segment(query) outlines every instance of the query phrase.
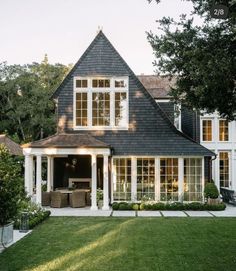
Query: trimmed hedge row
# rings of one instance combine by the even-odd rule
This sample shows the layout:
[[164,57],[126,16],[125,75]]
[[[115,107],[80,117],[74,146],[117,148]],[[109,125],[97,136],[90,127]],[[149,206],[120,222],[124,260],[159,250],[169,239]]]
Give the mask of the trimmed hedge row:
[[152,203],[140,203],[114,202],[112,205],[113,210],[199,210],[204,211],[202,210],[215,211],[220,211],[225,210],[226,206],[224,203],[215,204],[215,205],[205,203],[205,204],[197,202],[185,203],[176,202],[172,203],[164,203],[160,202]]
[[[51,212],[48,210],[43,210],[45,211],[36,212],[32,214],[31,212],[29,215],[29,229],[31,229],[35,227],[35,226],[39,224],[43,221],[50,216]],[[20,225],[20,219],[19,219],[15,221],[14,226],[15,229],[19,229]]]

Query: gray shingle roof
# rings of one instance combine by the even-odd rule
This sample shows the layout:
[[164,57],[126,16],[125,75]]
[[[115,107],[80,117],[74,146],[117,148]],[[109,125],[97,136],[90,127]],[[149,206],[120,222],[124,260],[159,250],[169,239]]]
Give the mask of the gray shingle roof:
[[0,135],[0,144],[2,144],[6,146],[10,153],[10,154],[14,155],[21,156],[23,155],[22,150],[19,144],[16,143],[7,136],[5,134],[1,134],[3,135]]
[[[58,111],[59,131],[65,133],[70,133],[89,134],[114,148],[114,154],[121,155],[171,155],[179,156],[183,155],[200,156],[213,156],[213,153],[177,130],[140,81],[112,45],[105,35],[100,31],[88,48],[56,91],[53,96],[58,98]],[[124,75],[129,77],[129,129],[122,131],[118,130],[90,131],[73,131],[73,76],[92,76],[94,75],[109,76],[120,76]]]

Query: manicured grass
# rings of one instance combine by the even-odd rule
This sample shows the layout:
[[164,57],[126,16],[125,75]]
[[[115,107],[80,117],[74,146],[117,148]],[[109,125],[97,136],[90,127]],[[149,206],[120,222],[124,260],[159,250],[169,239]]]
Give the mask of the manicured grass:
[[236,270],[236,218],[230,218],[113,218],[76,218],[66,217],[56,218],[49,218],[49,219],[36,228],[31,234],[0,254],[0,270],[44,271],[57,270],[79,270],[94,271],[98,270],[107,271],[140,271],[148,270],[163,271],[196,271],[209,271]]

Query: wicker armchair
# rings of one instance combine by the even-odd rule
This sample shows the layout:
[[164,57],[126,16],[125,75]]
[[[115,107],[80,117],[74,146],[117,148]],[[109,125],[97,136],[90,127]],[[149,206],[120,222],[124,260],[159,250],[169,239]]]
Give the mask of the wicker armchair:
[[86,205],[85,196],[85,192],[83,191],[73,191],[69,196],[69,202],[71,207],[76,208],[81,207],[85,207]]
[[47,192],[43,191],[42,194],[42,206],[50,206],[51,196],[50,197],[50,192]]
[[64,194],[58,191],[52,191],[51,194],[51,204],[50,206],[54,208],[58,208],[67,207],[68,205],[68,195],[66,194]]

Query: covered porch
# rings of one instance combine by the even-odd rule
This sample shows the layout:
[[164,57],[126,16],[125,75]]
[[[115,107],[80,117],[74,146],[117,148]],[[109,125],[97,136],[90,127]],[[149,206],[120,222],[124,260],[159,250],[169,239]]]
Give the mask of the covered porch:
[[23,145],[23,151],[25,158],[25,189],[28,195],[35,198],[36,203],[42,205],[42,175],[43,171],[42,162],[46,163],[46,178],[47,192],[56,191],[60,191],[69,195],[74,190],[78,191],[82,190],[88,192],[87,197],[91,195],[91,203],[89,208],[92,210],[98,210],[97,193],[97,188],[101,188],[103,191],[103,210],[109,210],[110,195],[109,192],[109,166],[110,146],[88,135],[68,134],[63,135],[56,135],[43,140]]

